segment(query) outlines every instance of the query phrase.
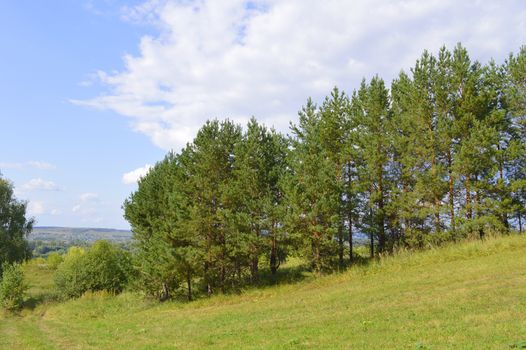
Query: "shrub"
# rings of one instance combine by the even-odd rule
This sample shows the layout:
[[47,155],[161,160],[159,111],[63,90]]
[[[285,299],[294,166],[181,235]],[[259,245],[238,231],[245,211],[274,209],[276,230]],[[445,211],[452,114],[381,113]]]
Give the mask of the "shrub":
[[84,263],[83,258],[85,254],[84,249],[77,247],[71,247],[65,255],[62,263],[58,267],[54,276],[55,284],[60,295],[66,298],[77,297],[81,296],[86,289],[86,287],[83,282],[86,278],[86,273],[84,267]]
[[60,294],[66,298],[78,297],[88,291],[107,291],[113,293],[119,293],[125,288],[131,275],[132,269],[131,261],[128,253],[106,241],[97,241],[88,251],[84,253],[80,251],[70,249],[66,255],[63,262],[59,266],[55,274],[55,283]]
[[50,269],[56,270],[58,267],[63,261],[63,257],[57,252],[53,252],[49,254],[47,258],[47,264]]
[[27,291],[28,287],[24,280],[23,273],[20,264],[4,264],[2,268],[3,272],[0,284],[0,302],[3,308],[10,311],[14,311],[19,309],[22,307],[26,291]]
[[131,262],[126,252],[112,245],[106,241],[97,241],[91,248],[86,255],[85,260],[87,276],[87,282],[88,290],[95,291],[100,291],[104,290],[116,293],[121,292],[124,288],[127,282],[131,269]]

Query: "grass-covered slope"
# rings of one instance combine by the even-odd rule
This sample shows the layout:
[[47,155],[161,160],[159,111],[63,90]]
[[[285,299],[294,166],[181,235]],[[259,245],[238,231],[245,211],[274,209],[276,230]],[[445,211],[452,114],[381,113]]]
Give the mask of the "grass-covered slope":
[[457,245],[410,255],[404,254],[385,259],[371,266],[352,269],[347,272],[293,284],[248,291],[241,295],[219,296],[186,304],[173,303],[149,304],[133,294],[124,294],[116,297],[93,295],[65,303],[41,305],[32,311],[24,310],[21,316],[10,316],[0,320],[0,348],[31,349],[295,349],[505,349],[525,345],[526,338],[526,237],[515,236]]

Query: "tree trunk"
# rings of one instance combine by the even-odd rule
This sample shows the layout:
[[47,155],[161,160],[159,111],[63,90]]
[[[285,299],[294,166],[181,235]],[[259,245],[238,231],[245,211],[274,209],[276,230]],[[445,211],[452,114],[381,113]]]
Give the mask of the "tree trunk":
[[351,201],[352,195],[352,166],[350,160],[347,164],[347,205],[347,217],[349,225],[348,229],[349,239],[349,263],[352,264],[353,262],[353,231],[352,227],[353,223],[352,216],[352,199]]
[[[407,229],[410,225],[410,220],[409,220],[403,215],[401,219],[401,226],[402,230],[401,237],[402,244],[405,245],[406,233]],[[404,195],[408,195],[407,194],[409,191],[407,181],[405,184],[404,182],[403,189]]]
[[187,275],[187,281],[188,297],[188,301],[192,301],[193,299],[192,291],[191,276],[190,272],[188,272]]
[[338,230],[338,248],[339,266],[342,267],[343,267],[344,263],[344,244],[343,227],[343,223],[340,223]]
[[371,231],[370,238],[370,258],[374,258],[374,237],[372,232]]
[[484,239],[485,233],[483,228],[481,227],[480,226],[478,230],[479,236],[479,237],[482,241]]
[[353,226],[352,219],[352,213],[350,209],[348,214],[349,228],[349,263],[352,264],[353,262],[353,233],[352,224]]
[[522,223],[521,216],[522,216],[520,212],[519,213],[518,217],[519,227],[519,233],[522,234]]
[[162,289],[159,300],[162,302],[168,300],[170,296],[169,293],[168,287],[166,283],[163,283],[162,285]]
[[470,176],[466,176],[465,184],[466,192],[466,211],[467,209],[466,218],[470,221],[473,217],[472,205],[471,192],[471,181]]
[[440,211],[439,213],[440,205],[440,200],[437,198],[435,198],[435,207],[434,220],[435,232],[440,232],[441,230]]
[[205,261],[204,268],[204,278],[206,282],[205,291],[206,292],[208,297],[210,297],[212,293],[212,287],[210,282],[210,278],[208,273],[209,269],[209,262],[207,261]]
[[242,280],[242,271],[241,266],[238,262],[236,265],[236,272],[234,272],[234,274],[235,276],[237,272],[237,279],[239,284],[241,284]]
[[379,178],[378,189],[380,197],[378,203],[379,214],[378,231],[378,252],[383,252],[385,249],[386,238],[385,235],[385,228],[384,201],[383,184],[383,180],[382,171],[380,170],[380,174]]
[[[479,190],[475,190],[475,194],[474,203],[476,210],[476,214],[477,218],[480,218],[482,215],[480,201],[480,195]],[[483,240],[485,235],[484,227],[483,226],[479,226],[478,230],[479,236],[480,239]],[[478,175],[476,178],[476,181],[478,181]]]
[[316,271],[319,276],[321,273],[322,268],[321,263],[321,254],[320,250],[319,241],[316,245]]
[[[371,229],[370,236],[370,257],[371,259],[374,258],[374,235],[372,230]],[[371,226],[372,226],[373,219],[372,210],[370,207],[369,212],[369,213],[371,220]]]
[[[499,185],[502,196],[501,197],[501,203],[504,203],[505,198],[504,184],[503,167],[503,163],[502,158],[499,158]],[[507,231],[509,231],[509,224],[507,212],[506,212],[504,208],[502,213],[501,220],[503,224]],[[499,152],[501,150],[500,143],[498,147]]]
[[452,231],[455,232],[456,230],[455,216],[454,205],[454,181],[452,171],[452,161],[451,150],[448,150],[448,154],[447,159],[448,163],[449,185],[449,200],[451,227]]
[[[440,199],[436,192],[436,188],[433,188],[434,204],[435,208],[434,209],[434,220],[435,232],[440,232],[441,228],[440,215]],[[432,158],[432,173],[433,181],[435,181],[437,177],[436,162],[436,156],[434,151]],[[432,128],[430,132],[433,132]],[[434,142],[434,137],[433,139],[433,144]]]
[[315,267],[315,271],[317,275],[321,275],[321,259],[320,248],[321,234],[317,232],[314,235],[315,239],[314,243],[314,247]]
[[277,258],[277,252],[275,246],[272,246],[271,250],[270,259],[270,267],[272,275],[275,275],[277,271],[278,267]]
[[221,266],[220,272],[221,290],[222,293],[225,293],[225,288],[226,274],[226,270],[224,264],[224,259],[223,257],[223,262]]
[[256,283],[259,279],[259,270],[258,263],[259,265],[258,257],[253,257],[251,267],[251,277],[252,283]]
[[280,264],[279,262],[277,246],[277,242],[275,228],[275,224],[276,223],[272,222],[271,231],[272,229],[271,236],[271,242],[270,263],[271,275],[275,275]]
[[[499,157],[499,171],[500,179],[503,180],[503,164],[502,157]],[[501,147],[499,143],[498,145],[497,145],[499,153],[501,151]]]
[[[259,280],[259,265],[258,267],[259,261],[259,254],[257,246],[255,246],[254,245],[252,254],[253,254],[251,265],[251,280],[253,284]],[[259,229],[257,229],[256,232],[257,241],[259,241],[260,233]]]

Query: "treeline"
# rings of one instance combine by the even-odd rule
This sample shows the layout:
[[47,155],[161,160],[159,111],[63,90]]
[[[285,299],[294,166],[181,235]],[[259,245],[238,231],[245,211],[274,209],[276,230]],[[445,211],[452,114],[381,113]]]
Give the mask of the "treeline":
[[132,226],[137,250],[137,267],[145,290],[164,299],[179,288],[184,288],[190,300],[196,288],[210,293],[229,290],[248,282],[257,283],[262,260],[273,274],[290,253],[304,257],[316,273],[353,263],[353,234],[366,234],[370,240],[370,255],[393,251],[398,247],[418,248],[471,237],[480,237],[497,232],[522,231],[526,200],[526,47],[500,65],[493,62],[483,65],[470,59],[467,50],[459,44],[451,52],[442,47],[437,56],[424,52],[409,73],[403,72],[388,87],[379,76],[362,82],[359,89],[348,95],[337,88],[318,106],[310,98],[299,112],[299,121],[286,136],[251,120],[245,130],[231,121],[209,121],[200,130],[194,140],[178,153],[171,152],[140,180],[138,189],[124,203],[125,216]]

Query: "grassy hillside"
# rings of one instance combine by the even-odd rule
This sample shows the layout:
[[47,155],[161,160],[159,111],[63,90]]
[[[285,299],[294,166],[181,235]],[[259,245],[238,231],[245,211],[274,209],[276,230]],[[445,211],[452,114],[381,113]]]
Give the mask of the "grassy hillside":
[[[345,273],[314,279],[310,277],[299,283],[247,291],[241,295],[219,296],[190,303],[148,303],[137,295],[126,293],[119,296],[87,295],[80,299],[60,304],[52,302],[40,304],[33,310],[24,310],[21,316],[4,316],[0,321],[0,348],[37,349],[272,349],[504,349],[526,347],[526,237],[514,236],[462,244],[414,254],[400,254],[366,267],[357,267]],[[49,278],[42,277],[46,272],[31,266],[32,294],[36,300],[49,289]]]

